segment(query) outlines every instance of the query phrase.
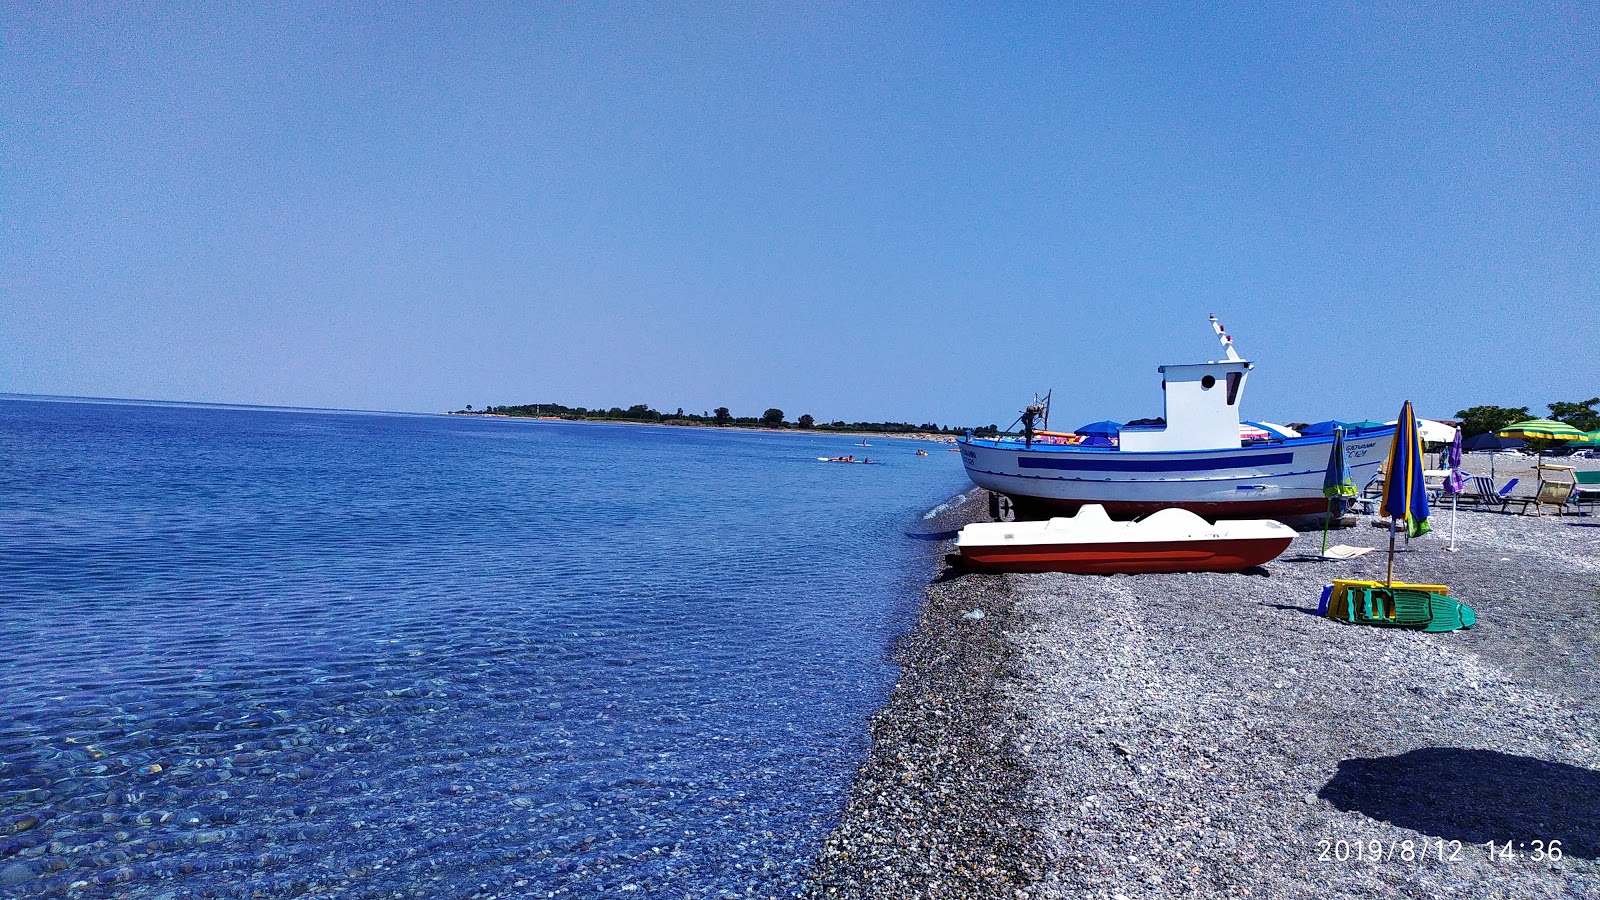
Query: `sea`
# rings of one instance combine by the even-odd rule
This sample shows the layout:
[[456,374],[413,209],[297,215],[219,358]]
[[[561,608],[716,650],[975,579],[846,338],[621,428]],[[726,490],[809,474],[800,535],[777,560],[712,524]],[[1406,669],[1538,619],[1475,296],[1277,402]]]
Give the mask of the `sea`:
[[[911,626],[931,570],[927,511],[968,488],[958,457],[937,445],[814,434],[14,397],[0,398],[0,896],[158,898],[329,896],[371,898],[792,896],[839,815],[870,744],[867,722],[894,685],[891,644]],[[818,462],[851,452],[874,466]]]

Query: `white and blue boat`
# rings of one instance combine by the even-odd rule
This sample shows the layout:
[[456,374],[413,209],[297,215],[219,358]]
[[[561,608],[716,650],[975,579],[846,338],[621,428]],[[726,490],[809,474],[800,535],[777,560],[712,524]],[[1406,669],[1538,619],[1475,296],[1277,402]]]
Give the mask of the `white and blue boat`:
[[[1333,434],[1298,435],[1288,430],[1266,429],[1267,439],[1242,440],[1240,408],[1252,364],[1239,356],[1229,335],[1213,316],[1210,320],[1225,350],[1225,360],[1159,367],[1165,398],[1164,424],[1155,426],[1124,425],[1113,438],[1033,430],[1033,416],[1025,413],[1023,437],[963,438],[958,442],[968,476],[975,484],[1010,499],[1020,517],[1072,514],[1085,504],[1099,504],[1116,517],[1145,515],[1164,508],[1183,508],[1212,519],[1321,514],[1327,508],[1322,484],[1334,443]],[[1345,451],[1356,485],[1366,484],[1379,470],[1395,426],[1369,425],[1345,430]]]

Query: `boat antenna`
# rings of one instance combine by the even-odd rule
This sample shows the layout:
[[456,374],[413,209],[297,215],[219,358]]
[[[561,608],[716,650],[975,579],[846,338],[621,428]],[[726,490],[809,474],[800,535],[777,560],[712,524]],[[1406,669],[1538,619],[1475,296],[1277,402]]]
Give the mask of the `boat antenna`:
[[1210,323],[1218,336],[1225,350],[1228,360],[1234,362],[1243,361],[1234,348],[1232,340],[1214,314],[1210,314]]

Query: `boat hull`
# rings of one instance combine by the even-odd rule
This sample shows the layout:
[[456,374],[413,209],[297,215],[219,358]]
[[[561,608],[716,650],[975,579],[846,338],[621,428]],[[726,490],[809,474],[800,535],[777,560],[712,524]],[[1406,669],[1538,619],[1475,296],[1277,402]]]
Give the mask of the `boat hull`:
[[1040,544],[960,547],[963,562],[970,568],[983,571],[1024,572],[1061,572],[1081,574],[1137,574],[1183,572],[1231,572],[1261,566],[1282,554],[1293,541],[1293,535],[1284,537],[1192,541]]
[[[1211,519],[1253,518],[1323,513],[1328,504],[1321,490],[1333,440],[1329,437],[1205,451],[1133,452],[1038,444],[1026,448],[1020,441],[961,440],[960,447],[969,478],[979,486],[1010,497],[1020,517],[1034,518],[1073,513],[1086,503],[1101,504],[1114,517],[1142,516],[1164,508],[1183,508]],[[1364,485],[1376,474],[1387,452],[1391,429],[1371,429],[1346,438],[1346,453],[1357,487]]]

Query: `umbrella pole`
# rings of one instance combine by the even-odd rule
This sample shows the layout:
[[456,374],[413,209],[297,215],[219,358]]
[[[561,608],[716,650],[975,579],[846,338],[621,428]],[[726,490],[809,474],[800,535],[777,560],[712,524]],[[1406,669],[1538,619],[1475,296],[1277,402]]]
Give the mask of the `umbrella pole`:
[[1452,509],[1451,530],[1450,543],[1447,549],[1450,552],[1456,552],[1457,548],[1455,544],[1456,528],[1456,518],[1458,495],[1452,492]]
[[1390,537],[1389,546],[1389,552],[1387,578],[1387,586],[1392,589],[1393,579],[1395,544],[1395,525],[1394,520],[1391,516],[1389,536]]
[[1327,547],[1328,533],[1331,521],[1331,513],[1332,499],[1329,497],[1325,511],[1325,524],[1322,542],[1322,555],[1325,557],[1327,553]]

